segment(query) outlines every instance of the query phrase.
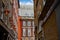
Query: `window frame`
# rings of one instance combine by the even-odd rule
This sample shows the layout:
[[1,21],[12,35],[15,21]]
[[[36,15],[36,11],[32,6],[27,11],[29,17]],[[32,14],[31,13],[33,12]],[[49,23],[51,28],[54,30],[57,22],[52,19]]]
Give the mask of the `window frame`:
[[[27,26],[30,27],[32,26],[32,22],[31,21],[27,21]],[[28,23],[29,22],[31,23]],[[30,25],[29,26],[29,24],[30,24]]]
[[[24,19],[22,22],[22,26],[25,27],[27,23],[26,22]],[[24,22],[26,23],[23,23]]]
[[28,31],[28,36],[31,36],[32,32],[31,34],[31,28],[29,28]]
[[[26,29],[24,27],[22,30],[22,36],[26,36]],[[23,29],[24,29],[24,30],[23,31]],[[25,32],[24,33],[24,31],[25,31]]]

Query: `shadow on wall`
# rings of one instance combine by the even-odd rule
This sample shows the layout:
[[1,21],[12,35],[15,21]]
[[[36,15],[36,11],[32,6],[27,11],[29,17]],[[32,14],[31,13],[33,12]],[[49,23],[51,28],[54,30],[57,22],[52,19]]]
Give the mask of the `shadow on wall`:
[[7,40],[8,33],[0,24],[0,40]]
[[[59,4],[55,10],[56,13],[57,26],[58,26],[58,37],[59,37],[59,39],[58,40],[60,40],[60,3]],[[59,1],[60,2],[60,1]]]

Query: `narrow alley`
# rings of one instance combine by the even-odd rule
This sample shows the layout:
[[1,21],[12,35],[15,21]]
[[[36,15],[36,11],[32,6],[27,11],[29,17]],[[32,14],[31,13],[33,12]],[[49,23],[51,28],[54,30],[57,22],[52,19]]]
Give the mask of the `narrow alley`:
[[0,40],[60,40],[60,0],[0,0]]

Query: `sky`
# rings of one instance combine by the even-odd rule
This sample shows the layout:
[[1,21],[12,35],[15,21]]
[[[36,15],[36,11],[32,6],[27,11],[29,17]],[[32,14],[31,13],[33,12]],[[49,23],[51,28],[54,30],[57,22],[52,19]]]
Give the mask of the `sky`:
[[33,0],[19,0],[21,6],[21,4],[24,4],[29,5],[33,5]]

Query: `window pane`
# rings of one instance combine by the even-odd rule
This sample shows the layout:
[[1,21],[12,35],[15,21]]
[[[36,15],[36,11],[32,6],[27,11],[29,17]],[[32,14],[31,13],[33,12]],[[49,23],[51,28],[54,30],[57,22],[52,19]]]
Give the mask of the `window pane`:
[[26,26],[26,21],[23,21],[23,26]]
[[28,36],[31,36],[31,29],[28,29]]
[[26,29],[23,29],[23,36],[26,36]]
[[27,26],[31,26],[31,21],[28,21],[27,24]]

